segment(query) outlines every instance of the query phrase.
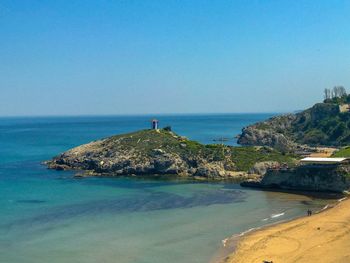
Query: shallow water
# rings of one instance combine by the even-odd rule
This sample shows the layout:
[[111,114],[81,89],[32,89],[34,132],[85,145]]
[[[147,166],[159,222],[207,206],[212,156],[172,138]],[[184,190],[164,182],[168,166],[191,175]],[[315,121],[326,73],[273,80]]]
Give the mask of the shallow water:
[[[196,182],[187,180],[162,180],[131,178],[97,178],[75,179],[72,172],[47,170],[39,163],[76,145],[114,134],[148,127],[149,116],[129,116],[125,117],[30,118],[12,118],[0,119],[0,262],[10,263],[25,262],[31,263],[52,262],[116,262],[121,263],[208,262],[222,245],[221,240],[235,233],[239,233],[250,228],[303,215],[308,208],[320,209],[326,201],[293,194],[275,193],[244,189],[233,183]],[[176,132],[205,143],[211,143],[213,138],[222,136],[233,138],[228,144],[235,144],[233,137],[245,125],[271,115],[260,115],[236,114],[232,115],[160,116],[161,124],[171,124]]]

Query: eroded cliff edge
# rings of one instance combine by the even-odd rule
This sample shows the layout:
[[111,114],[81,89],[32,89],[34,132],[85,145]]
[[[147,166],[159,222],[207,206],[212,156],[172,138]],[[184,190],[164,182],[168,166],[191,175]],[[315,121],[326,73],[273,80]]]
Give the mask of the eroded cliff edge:
[[290,190],[324,192],[334,192],[341,193],[348,190],[350,187],[350,165],[329,165],[320,167],[315,165],[301,165],[290,169],[275,169],[269,169],[263,177],[255,181],[247,181],[242,183],[242,186],[275,189]]

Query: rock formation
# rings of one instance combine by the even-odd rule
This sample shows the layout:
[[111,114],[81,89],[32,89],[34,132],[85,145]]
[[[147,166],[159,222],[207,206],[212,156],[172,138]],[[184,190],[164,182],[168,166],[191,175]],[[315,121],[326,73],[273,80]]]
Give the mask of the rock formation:
[[46,163],[50,169],[70,169],[87,171],[88,174],[95,175],[148,175],[152,174],[161,175],[165,174],[169,175],[173,174],[187,176],[226,177],[231,175],[234,170],[235,166],[231,159],[229,158],[229,154],[218,147],[207,147],[198,143],[179,136],[169,131],[161,130],[146,130],[124,135],[120,135],[92,142],[72,149],[59,155]]
[[283,152],[293,152],[299,149],[309,148],[311,146],[340,146],[350,144],[350,130],[346,127],[350,127],[350,112],[340,112],[338,103],[317,103],[312,107],[299,113],[283,115],[271,118],[265,121],[254,124],[247,127],[243,128],[242,132],[238,137],[238,143],[244,145],[257,145],[273,147]]
[[301,165],[303,166],[298,166],[292,169],[268,170],[264,176],[260,179],[251,181],[243,182],[241,186],[249,186],[263,188],[268,188],[292,190],[297,190],[325,192],[340,192],[347,191],[350,187],[350,179],[348,175],[350,173],[350,169],[349,165],[334,166],[332,165],[322,167],[310,165]]
[[85,172],[84,175],[106,175],[110,176],[125,175],[173,175],[188,176],[210,178],[224,178],[231,177],[238,178],[242,180],[247,178],[256,177],[256,175],[248,174],[248,170],[252,168],[256,162],[267,161],[277,161],[293,163],[294,159],[287,155],[283,155],[277,151],[266,147],[259,148],[251,147],[234,147],[219,145],[204,145],[194,141],[189,140],[170,131],[166,130],[144,130],[137,132],[121,135],[114,136],[76,147],[61,154],[46,163],[49,168],[60,170],[80,170]]

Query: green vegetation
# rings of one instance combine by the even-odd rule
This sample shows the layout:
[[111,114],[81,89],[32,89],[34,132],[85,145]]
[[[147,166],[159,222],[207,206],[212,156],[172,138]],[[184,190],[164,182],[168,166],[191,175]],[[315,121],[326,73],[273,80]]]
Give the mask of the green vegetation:
[[169,152],[177,154],[182,157],[191,158],[191,155],[197,155],[201,157],[213,160],[223,160],[225,157],[223,147],[220,145],[204,145],[186,138],[178,135],[173,132],[163,129],[159,130],[143,130],[132,133],[114,136],[105,143],[113,144],[118,141],[118,147],[120,147],[124,150],[131,150],[136,148],[145,155],[152,155],[155,149],[164,150],[165,152]]
[[290,166],[294,165],[296,160],[295,156],[281,153],[271,148],[267,147],[258,147],[249,146],[245,147],[232,147],[232,159],[236,166],[237,170],[243,171],[247,171],[252,168],[254,164],[258,162],[269,161],[276,161],[280,163],[286,163]]
[[316,104],[312,107],[308,109],[293,115],[284,115],[272,118],[266,121],[255,124],[252,126],[258,130],[269,130],[271,134],[282,134],[291,141],[301,144],[305,144],[313,146],[325,145],[330,146],[343,146],[350,145],[350,112],[341,112],[337,103],[333,101],[341,98],[328,99],[329,102]]
[[340,150],[335,152],[332,156],[333,157],[350,157],[350,146],[346,146],[348,147],[345,147],[341,149]]
[[291,165],[295,162],[295,158],[290,155],[283,154],[269,147],[235,147],[218,144],[205,145],[195,141],[189,140],[170,131],[162,129],[163,130],[144,130],[128,134],[113,136],[104,143],[111,145],[110,148],[118,141],[118,146],[125,150],[129,150],[136,149],[146,155],[156,154],[155,149],[179,155],[184,158],[191,159],[195,157],[200,157],[205,159],[208,161],[217,161],[230,160],[235,164],[235,168],[239,171],[248,171],[256,162],[269,161],[276,161],[282,163],[287,163]]
[[251,125],[245,129],[239,139],[239,141],[246,145],[265,145],[275,147],[279,149],[293,150],[296,146],[292,143],[311,145],[309,146],[345,146],[350,145],[350,94],[348,95],[344,87],[340,86],[336,86],[332,89],[325,89],[324,94],[325,98],[323,103],[317,103],[312,107],[303,111],[293,114],[283,115],[274,117],[262,122]]
[[350,103],[350,95],[347,94],[345,88],[342,86],[336,86],[331,89],[325,89],[324,92],[324,103],[334,103],[339,104]]
[[263,123],[258,123],[256,126],[257,129],[263,130],[267,130],[271,127],[267,124],[262,122]]
[[333,103],[320,103],[315,105],[311,108],[296,115],[296,119],[293,123],[289,132],[292,138],[297,142],[312,145],[346,145],[350,144],[350,112],[339,112],[339,104]]
[[324,103],[332,103],[341,104],[350,103],[350,94],[348,95],[347,95],[340,97],[335,97],[330,99],[326,99],[325,98]]

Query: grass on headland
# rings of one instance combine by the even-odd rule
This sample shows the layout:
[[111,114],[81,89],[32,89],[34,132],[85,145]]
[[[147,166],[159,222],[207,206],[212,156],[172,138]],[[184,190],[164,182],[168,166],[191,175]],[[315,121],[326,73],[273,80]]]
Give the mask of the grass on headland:
[[347,147],[342,148],[334,153],[332,156],[333,157],[350,157],[350,146],[345,146]]
[[295,158],[291,155],[283,154],[275,150],[268,147],[259,147],[245,146],[239,147],[227,146],[219,144],[215,144],[205,145],[195,141],[189,140],[172,132],[161,129],[157,131],[153,130],[142,130],[137,132],[121,135],[113,136],[109,142],[112,148],[115,143],[120,148],[128,150],[134,150],[136,149],[146,155],[150,155],[154,154],[154,149],[159,149],[165,152],[172,153],[190,159],[194,157],[199,157],[204,158],[209,161],[222,161],[231,159],[235,166],[236,170],[241,171],[247,171],[254,166],[254,163],[266,161],[276,161],[280,163],[287,163],[291,165],[295,162]]
[[250,146],[248,147],[232,147],[232,157],[233,161],[236,165],[237,169],[241,171],[247,171],[254,166],[254,164],[258,162],[271,161],[275,161],[281,163],[286,163],[290,166],[293,166],[296,161],[296,157],[288,154],[283,154],[278,151],[268,147],[256,147]]

